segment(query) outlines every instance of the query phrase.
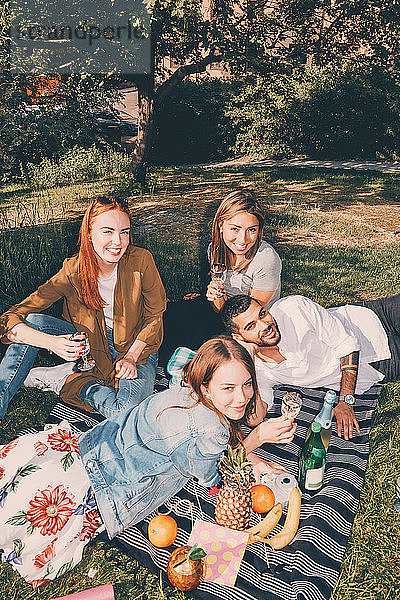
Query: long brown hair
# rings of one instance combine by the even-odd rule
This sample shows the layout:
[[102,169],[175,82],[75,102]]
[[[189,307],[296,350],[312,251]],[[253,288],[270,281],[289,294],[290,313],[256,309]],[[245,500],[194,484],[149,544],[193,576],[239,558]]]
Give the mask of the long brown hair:
[[99,266],[91,238],[93,220],[102,213],[114,210],[119,210],[128,216],[132,225],[132,218],[125,199],[102,196],[94,199],[91,204],[84,213],[79,235],[79,246],[78,259],[81,287],[82,298],[86,306],[91,309],[100,310],[104,307],[104,302],[99,292],[98,285]]
[[260,245],[262,238],[264,222],[264,214],[252,191],[245,189],[239,189],[232,192],[222,201],[217,210],[213,222],[212,230],[211,253],[211,264],[219,263],[224,264],[230,269],[233,261],[233,253],[226,245],[223,239],[222,230],[222,225],[225,220],[230,219],[239,212],[247,212],[257,217],[259,225],[258,236],[256,242],[245,255],[245,260],[237,271],[243,271],[249,264],[254,257]]
[[[194,393],[195,404],[200,403],[216,413],[221,421],[227,423],[231,434],[231,443],[236,445],[242,440],[242,435],[240,427],[240,423],[246,421],[249,415],[255,412],[256,404],[259,394],[256,378],[254,363],[250,355],[244,347],[230,337],[222,335],[211,339],[202,344],[193,358],[185,367],[182,374],[182,379],[184,383],[190,386]],[[202,386],[207,387],[211,380],[216,370],[222,365],[231,360],[236,360],[242,364],[248,372],[252,380],[253,390],[253,396],[247,406],[243,418],[239,421],[230,420],[215,407],[210,399],[202,393]]]

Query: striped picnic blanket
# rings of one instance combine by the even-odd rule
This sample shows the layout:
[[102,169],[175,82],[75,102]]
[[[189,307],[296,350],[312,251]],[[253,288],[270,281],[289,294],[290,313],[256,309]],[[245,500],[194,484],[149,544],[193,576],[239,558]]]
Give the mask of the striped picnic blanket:
[[[240,568],[235,587],[224,587],[219,584],[204,582],[191,594],[199,599],[249,600],[327,600],[330,596],[337,579],[358,503],[369,453],[369,435],[372,413],[376,405],[379,387],[357,398],[355,411],[362,432],[351,440],[346,441],[335,434],[335,425],[329,449],[323,487],[321,491],[312,497],[304,493],[302,500],[300,527],[293,542],[282,550],[272,550],[264,544],[256,543],[247,548]],[[207,490],[191,479],[183,490],[166,504],[178,524],[179,530],[174,546],[186,545],[195,519],[213,522],[216,496],[209,496]],[[302,410],[297,418],[298,428],[293,442],[287,445],[266,445],[257,451],[262,458],[276,461],[284,466],[297,478],[297,461],[308,427],[320,409],[324,391],[297,388],[303,399]],[[122,546],[151,571],[165,570],[171,549],[157,549],[147,540],[147,525],[154,513],[142,522],[118,535],[114,542]],[[103,418],[99,415],[86,413],[62,404],[57,404],[48,419],[52,423],[67,419],[76,430],[85,431]],[[275,400],[269,416],[279,416],[282,395],[291,389],[281,387],[275,391]],[[160,391],[168,385],[163,369],[158,369],[155,391]],[[258,517],[253,514],[251,525],[257,524]]]

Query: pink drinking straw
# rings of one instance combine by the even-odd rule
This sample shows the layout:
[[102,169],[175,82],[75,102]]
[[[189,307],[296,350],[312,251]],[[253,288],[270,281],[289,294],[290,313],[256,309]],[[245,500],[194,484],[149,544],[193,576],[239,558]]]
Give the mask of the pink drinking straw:
[[56,598],[53,600],[115,600],[114,592],[112,584],[107,584],[105,585],[94,587],[81,592],[73,593],[73,594]]

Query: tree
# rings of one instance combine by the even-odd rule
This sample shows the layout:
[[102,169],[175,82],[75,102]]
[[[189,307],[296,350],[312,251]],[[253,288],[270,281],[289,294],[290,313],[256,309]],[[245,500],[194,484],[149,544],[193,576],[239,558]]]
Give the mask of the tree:
[[[146,0],[152,19],[152,33],[154,72],[150,75],[132,76],[131,80],[137,85],[139,96],[139,131],[133,155],[133,173],[138,180],[144,181],[147,167],[150,162],[154,131],[154,115],[162,109],[164,100],[177,85],[189,76],[204,73],[212,62],[228,63],[231,74],[249,77],[264,78],[279,73],[287,74],[303,64],[326,66],[359,56],[382,69],[398,70],[399,51],[399,12],[400,0],[272,0],[202,0],[154,0]],[[86,85],[87,75],[73,77],[66,99],[72,107],[71,116],[87,114],[86,108],[78,107],[77,98],[85,106],[86,94],[76,95],[74,86],[88,92],[88,97],[94,100],[103,100],[100,79],[93,78],[93,95]],[[179,65],[172,73],[163,68],[164,57],[169,57]],[[104,77],[107,84],[111,79]]]
[[[154,114],[162,109],[163,99],[181,82],[190,75],[204,73],[210,63],[223,61],[228,64],[232,73],[268,77],[274,73],[290,73],[295,68],[305,64],[324,66],[336,64],[352,56],[361,56],[370,63],[383,69],[398,69],[400,29],[399,14],[400,0],[292,0],[288,3],[281,0],[212,0],[206,13],[198,0],[156,0],[152,3],[155,85],[151,77],[135,78],[139,94],[139,135],[134,151],[133,170],[136,178],[143,182],[150,159],[154,130]],[[166,55],[181,65],[168,75],[162,72],[162,60]]]
[[[133,170],[136,179],[143,182],[150,159],[154,132],[154,117],[156,112],[161,110],[163,101],[177,85],[190,75],[204,73],[211,63],[226,60],[232,55],[238,43],[234,40],[233,31],[236,18],[234,12],[235,3],[230,0],[211,2],[207,13],[203,14],[200,0],[155,0],[151,7],[152,13],[152,38],[154,50],[154,76],[133,77],[138,89],[139,110],[137,143],[133,155]],[[163,57],[169,57],[180,66],[168,75],[163,67]]]
[[[9,46],[13,41],[10,30],[12,19],[12,10],[16,11],[16,5],[6,0],[0,0],[0,166],[3,173],[15,173],[26,170],[26,163],[40,161],[43,157],[57,156],[67,149],[75,145],[90,146],[96,138],[94,111],[99,108],[111,108],[119,94],[118,89],[119,79],[112,75],[97,76],[84,72],[78,75],[39,76],[26,73],[12,74]],[[26,0],[21,0],[21,14],[28,14],[28,7],[35,11],[35,5]],[[40,62],[40,43],[39,52],[35,54]],[[42,51],[44,62],[46,57]],[[53,12],[58,10],[56,5]]]

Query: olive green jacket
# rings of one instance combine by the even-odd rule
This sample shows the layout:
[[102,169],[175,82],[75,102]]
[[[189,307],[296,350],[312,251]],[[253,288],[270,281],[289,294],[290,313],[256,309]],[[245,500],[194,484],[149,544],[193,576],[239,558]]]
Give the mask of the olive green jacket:
[[[27,314],[42,312],[61,298],[64,298],[63,317],[74,325],[77,331],[83,331],[88,334],[91,354],[96,363],[96,367],[88,373],[78,373],[69,377],[62,390],[61,397],[68,399],[79,398],[80,389],[89,381],[100,380],[109,386],[116,388],[118,384],[108,345],[104,315],[103,311],[88,308],[83,302],[81,295],[81,288],[77,255],[65,260],[60,271],[19,304],[12,307],[0,317],[0,335],[4,343],[9,343],[6,333],[17,324],[23,322]],[[115,348],[120,354],[117,361],[127,352],[135,340],[139,340],[147,344],[136,363],[143,364],[149,355],[157,351],[162,341],[163,332],[162,315],[166,307],[166,295],[161,279],[150,251],[130,245],[118,264],[117,280],[114,293],[113,335]]]

